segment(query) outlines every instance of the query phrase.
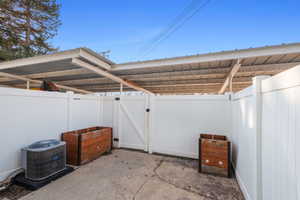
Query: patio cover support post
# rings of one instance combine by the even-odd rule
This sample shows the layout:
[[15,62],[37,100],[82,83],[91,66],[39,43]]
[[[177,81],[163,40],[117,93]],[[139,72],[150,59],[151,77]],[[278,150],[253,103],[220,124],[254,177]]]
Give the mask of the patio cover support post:
[[229,90],[229,92],[232,93],[233,91],[233,87],[232,86],[233,82],[232,84],[233,78],[232,76],[230,79]]
[[[44,83],[42,82],[44,81],[36,80],[35,80],[27,78],[17,75],[15,75],[3,72],[0,72],[0,76],[8,77],[11,78],[19,80],[23,80],[23,81],[35,83],[40,84]],[[56,84],[57,87],[63,89],[72,91],[81,93],[86,94],[87,94],[94,93],[86,90],[84,90],[75,88],[67,86]]]
[[123,85],[124,84],[120,83],[120,97],[123,93]]
[[26,89],[29,90],[30,88],[30,81],[27,81],[26,85]]
[[85,68],[91,71],[95,72],[95,73],[108,78],[119,83],[123,83],[122,84],[134,89],[140,91],[150,94],[154,94],[152,92],[141,87],[136,84],[125,80],[108,72],[94,66],[79,59],[75,58],[73,58],[72,61],[72,63],[83,68]]
[[[223,84],[221,88],[218,93],[219,94],[224,94],[224,93],[226,89],[229,84],[231,85],[232,84],[232,80],[236,73],[237,73],[241,66],[240,61],[240,59],[238,59],[236,63],[233,66],[231,70],[227,76],[224,83]],[[232,90],[232,86],[229,87],[231,87],[230,90]]]

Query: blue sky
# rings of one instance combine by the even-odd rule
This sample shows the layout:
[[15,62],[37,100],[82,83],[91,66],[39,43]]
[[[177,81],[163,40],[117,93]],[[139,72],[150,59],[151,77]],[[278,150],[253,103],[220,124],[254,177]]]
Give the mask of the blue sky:
[[296,42],[300,42],[300,0],[211,0],[208,5],[199,12],[166,40],[161,43],[147,55],[143,55],[143,48],[147,44],[164,29],[168,26],[173,19],[192,1],[190,0],[112,0],[107,1],[101,0],[88,0],[84,1],[64,0],[57,0],[62,4],[61,13],[61,17],[62,25],[59,29],[58,34],[51,43],[63,50],[80,47],[87,47],[97,52],[111,50],[109,58],[115,62],[119,63],[131,61],[152,59],[187,55],[228,50]]

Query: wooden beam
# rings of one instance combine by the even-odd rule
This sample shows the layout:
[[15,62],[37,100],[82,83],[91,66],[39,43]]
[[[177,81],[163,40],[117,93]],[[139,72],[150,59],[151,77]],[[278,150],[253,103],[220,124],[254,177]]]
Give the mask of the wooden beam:
[[241,66],[239,58],[236,63],[233,66],[231,70],[228,74],[221,88],[218,93],[221,94],[223,94],[225,91],[227,87],[230,83],[237,72],[240,68]]
[[[213,88],[217,91],[215,92],[218,93],[219,89],[223,84],[224,83],[214,83],[210,84],[199,84],[187,85],[183,84],[175,85],[143,85],[143,88],[147,89],[151,89],[151,91],[154,90],[152,91],[159,89],[165,90],[169,90],[181,88],[190,89],[200,88],[205,89]],[[91,86],[90,85],[89,90],[93,91],[96,90],[119,90],[119,87],[116,85],[112,86],[105,86],[107,87],[101,86]],[[233,87],[243,87],[246,85],[251,85],[252,82],[250,81],[246,81],[248,82],[238,82],[233,85]],[[126,86],[126,87],[123,88],[124,91],[130,89],[130,88]],[[84,90],[84,87],[83,88]]]
[[[153,85],[143,86],[144,88],[153,90],[160,89],[165,89],[170,90],[176,88],[185,88],[189,89],[200,88],[212,88],[216,89],[216,94],[219,90],[219,89],[222,85],[222,83],[214,83],[212,84],[199,84],[187,85],[183,84],[173,85]],[[89,87],[89,90],[118,90],[120,89],[116,86],[111,87],[109,86],[105,87],[101,86],[93,86]],[[245,82],[237,83],[232,87],[236,87],[240,86],[242,87],[245,85],[251,85],[252,82],[248,81],[250,82]],[[127,90],[130,88],[128,87],[124,87],[123,90]]]
[[137,85],[122,79],[108,72],[98,68],[90,64],[76,58],[74,58],[73,60],[72,58],[72,63],[79,66],[90,70],[91,71],[95,72],[97,74],[108,78],[112,80],[127,86],[139,91],[142,91],[149,94],[153,94],[152,92],[141,87]]
[[[42,84],[43,82],[44,81],[36,80],[35,80],[27,78],[17,75],[15,75],[3,72],[0,72],[0,76],[2,76],[24,81],[27,83],[29,82],[33,83]],[[87,94],[94,93],[86,90],[84,90],[75,88],[67,86],[56,84],[57,87],[63,89],[72,91],[82,93]]]
[[[139,86],[144,88],[159,87],[163,87],[182,86],[180,85],[187,86],[195,86],[199,85],[203,86],[208,85],[214,85],[218,84],[222,85],[224,83],[224,79],[205,79],[201,80],[182,80],[168,81],[164,81],[144,82],[138,82]],[[84,85],[86,84],[80,85],[74,85],[75,87],[86,88],[91,88],[89,89],[96,88],[120,88],[120,85],[116,83],[108,84],[103,84],[91,83],[91,84]],[[252,77],[242,77],[240,78],[234,78],[233,82],[235,83],[233,84],[246,83],[251,83],[252,81]]]
[[[194,88],[188,87],[180,87],[166,88],[162,87],[152,88],[150,89],[155,93],[167,93],[171,94],[180,93],[212,93],[217,94],[217,93],[219,89],[222,84],[220,84],[217,86],[193,87]],[[233,91],[238,91],[243,89],[251,85],[251,83],[247,83],[249,84],[244,84],[236,85],[233,87]],[[116,89],[91,89],[93,88],[89,89],[96,92],[119,92],[119,89],[115,88]],[[128,88],[124,88],[124,91],[131,91],[134,89]]]

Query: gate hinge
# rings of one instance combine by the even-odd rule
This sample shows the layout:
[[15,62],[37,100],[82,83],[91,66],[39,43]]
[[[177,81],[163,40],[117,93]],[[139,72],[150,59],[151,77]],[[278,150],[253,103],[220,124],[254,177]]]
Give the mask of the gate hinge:
[[116,97],[115,100],[118,101],[121,99],[118,97]]
[[114,138],[113,141],[118,142],[119,140],[119,138]]

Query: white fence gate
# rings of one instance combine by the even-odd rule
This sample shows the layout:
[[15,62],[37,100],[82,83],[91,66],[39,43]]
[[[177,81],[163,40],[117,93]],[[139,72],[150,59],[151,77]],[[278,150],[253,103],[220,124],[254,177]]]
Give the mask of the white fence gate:
[[138,149],[148,151],[147,142],[147,135],[146,126],[147,122],[146,119],[147,111],[146,113],[147,105],[147,96],[123,96],[118,102],[119,106],[116,107],[119,109],[118,114],[118,129],[117,127],[119,138],[119,147]]
[[135,96],[109,97],[104,97],[104,111],[103,124],[112,124],[114,133],[114,138],[120,141],[114,145],[119,147],[143,150],[147,152],[153,152],[194,158],[198,158],[198,138],[200,133],[218,133],[230,136],[231,124],[231,113],[229,95],[207,95],[203,96]]
[[148,151],[148,126],[149,112],[146,111],[149,107],[148,100],[149,96],[131,96],[113,97],[109,97],[105,96],[103,99],[103,112],[102,125],[107,126],[113,126],[114,144],[115,147],[128,148],[140,150]]

